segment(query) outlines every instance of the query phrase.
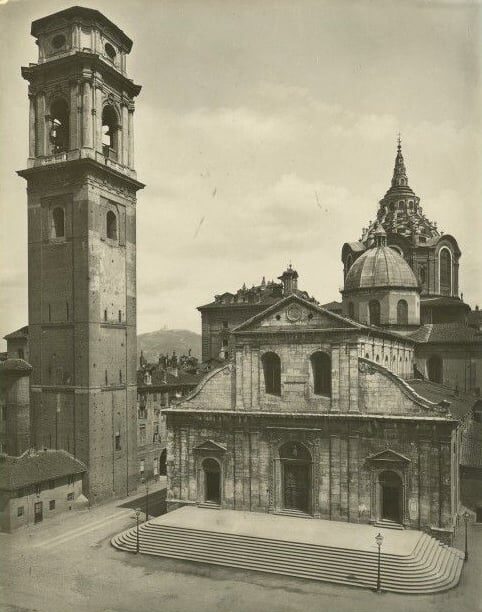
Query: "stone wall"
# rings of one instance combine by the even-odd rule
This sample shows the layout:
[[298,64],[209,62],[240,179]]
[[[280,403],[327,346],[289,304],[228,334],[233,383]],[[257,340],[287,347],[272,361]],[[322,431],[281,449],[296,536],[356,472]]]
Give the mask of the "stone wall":
[[[403,481],[403,522],[407,527],[427,529],[431,527],[449,529],[453,527],[453,492],[451,486],[451,457],[452,425],[446,422],[428,423],[373,418],[368,421],[360,417],[333,417],[329,416],[281,418],[267,415],[257,417],[238,415],[168,413],[168,503],[170,508],[186,503],[203,504],[203,480],[202,461],[209,456],[218,460],[222,467],[222,508],[267,512],[277,512],[283,510],[282,475],[279,448],[285,442],[299,442],[307,448],[312,458],[310,514],[319,518],[366,523],[380,519],[380,493],[378,477],[383,470],[390,469],[398,473]],[[211,449],[207,441],[215,442]]]

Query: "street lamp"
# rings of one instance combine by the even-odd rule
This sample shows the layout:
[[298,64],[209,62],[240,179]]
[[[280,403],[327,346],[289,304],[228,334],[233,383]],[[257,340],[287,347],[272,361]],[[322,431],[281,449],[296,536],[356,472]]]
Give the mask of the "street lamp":
[[148,521],[149,517],[149,482],[147,478],[143,478],[141,482],[143,482],[145,486],[146,493],[145,510],[145,518],[146,522]]
[[136,554],[140,552],[139,528],[139,519],[141,512],[140,508],[135,510],[136,522]]
[[378,552],[377,575],[377,582],[376,591],[377,593],[381,593],[381,547],[384,539],[381,533],[378,533],[378,534],[375,538],[376,543],[378,547]]
[[468,561],[468,521],[470,517],[470,515],[466,510],[462,515],[465,525],[465,548],[464,561]]

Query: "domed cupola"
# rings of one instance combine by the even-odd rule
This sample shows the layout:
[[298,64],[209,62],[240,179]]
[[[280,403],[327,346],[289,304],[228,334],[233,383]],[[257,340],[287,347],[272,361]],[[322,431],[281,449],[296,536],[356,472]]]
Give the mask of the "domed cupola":
[[343,310],[344,314],[363,323],[382,326],[405,327],[418,326],[420,322],[420,303],[419,298],[420,288],[417,280],[410,266],[397,251],[387,246],[386,233],[380,224],[373,233],[373,246],[363,253],[353,264],[347,274],[343,291]]

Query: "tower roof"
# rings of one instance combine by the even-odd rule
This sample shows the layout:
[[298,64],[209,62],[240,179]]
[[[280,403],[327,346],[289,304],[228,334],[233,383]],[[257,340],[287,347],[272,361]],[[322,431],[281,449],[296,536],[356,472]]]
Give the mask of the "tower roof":
[[379,203],[379,209],[375,221],[371,222],[361,239],[365,246],[371,246],[375,241],[375,233],[380,224],[387,234],[397,234],[415,242],[415,236],[423,236],[426,241],[440,237],[436,224],[431,222],[423,213],[419,198],[408,184],[407,172],[402,150],[401,139],[399,135],[391,186]]
[[96,22],[112,32],[125,47],[127,52],[131,51],[133,42],[123,31],[106,17],[98,10],[78,6],[74,6],[33,21],[31,27],[31,35],[37,37],[43,31],[50,26],[52,22],[61,20],[66,21],[78,20],[82,22],[89,23]]

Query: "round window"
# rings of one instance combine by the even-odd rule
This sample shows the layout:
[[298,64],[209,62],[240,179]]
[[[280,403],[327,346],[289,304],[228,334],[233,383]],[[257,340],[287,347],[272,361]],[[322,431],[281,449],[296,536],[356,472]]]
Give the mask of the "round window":
[[105,46],[105,51],[108,57],[113,61],[116,55],[116,52],[114,48],[110,43],[106,43]]
[[54,36],[51,42],[52,46],[55,50],[57,50],[65,46],[66,42],[66,38],[63,34],[59,34],[55,36]]

